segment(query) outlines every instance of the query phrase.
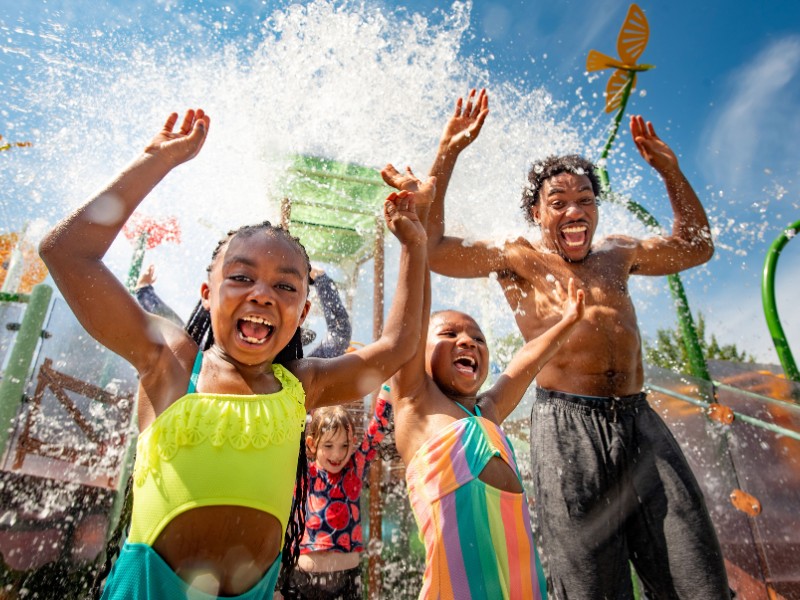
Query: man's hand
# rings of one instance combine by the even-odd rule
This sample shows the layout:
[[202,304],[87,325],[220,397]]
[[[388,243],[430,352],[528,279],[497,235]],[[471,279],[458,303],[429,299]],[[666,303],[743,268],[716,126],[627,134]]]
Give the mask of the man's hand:
[[678,169],[678,161],[676,156],[669,146],[658,137],[651,122],[645,122],[641,115],[633,115],[630,121],[630,127],[633,140],[639,152],[646,162],[663,175]]
[[153,138],[145,150],[149,154],[165,156],[174,167],[193,158],[199,153],[206,139],[210,123],[210,117],[201,109],[188,109],[178,132],[173,131],[178,119],[178,113],[171,113],[160,132]]
[[384,215],[388,227],[401,243],[408,246],[424,246],[428,240],[425,230],[416,213],[413,193],[406,191],[402,191],[398,193],[393,192],[388,196],[384,204]]
[[440,143],[440,147],[444,147],[449,152],[459,153],[477,138],[489,111],[488,106],[488,95],[485,89],[482,89],[475,100],[476,89],[472,89],[467,97],[466,106],[460,96],[457,101],[454,113],[445,126]]
[[419,208],[432,204],[434,197],[436,186],[436,177],[431,177],[424,183],[419,180],[413,173],[410,167],[406,167],[405,173],[398,172],[393,165],[387,164],[385,168],[381,170],[381,175],[386,184],[400,191],[407,191],[413,193],[415,206]]

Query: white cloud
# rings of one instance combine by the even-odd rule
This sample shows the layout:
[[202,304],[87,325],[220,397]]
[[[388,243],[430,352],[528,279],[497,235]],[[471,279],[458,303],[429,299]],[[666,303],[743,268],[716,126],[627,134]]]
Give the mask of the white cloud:
[[709,152],[702,160],[712,179],[736,187],[744,183],[755,167],[769,166],[769,159],[781,163],[795,142],[787,132],[797,129],[800,112],[800,96],[792,86],[798,83],[800,68],[800,36],[789,36],[772,43],[748,63],[740,67],[732,77],[728,88],[723,94],[714,118],[708,123],[703,139],[707,139]]

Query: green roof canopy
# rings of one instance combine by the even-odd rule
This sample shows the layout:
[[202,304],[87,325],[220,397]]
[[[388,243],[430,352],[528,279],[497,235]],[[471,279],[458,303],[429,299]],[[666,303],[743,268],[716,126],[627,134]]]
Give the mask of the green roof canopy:
[[372,256],[376,226],[376,218],[380,215],[383,201],[388,192],[386,186],[375,169],[311,156],[298,155],[289,169],[283,188],[283,194],[291,203],[289,224],[291,232],[300,239],[312,260],[336,264],[349,262],[358,263]]

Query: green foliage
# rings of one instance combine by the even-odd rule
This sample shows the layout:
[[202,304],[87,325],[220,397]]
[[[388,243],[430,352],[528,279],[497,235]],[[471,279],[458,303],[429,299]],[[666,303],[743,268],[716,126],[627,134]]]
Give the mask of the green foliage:
[[[655,341],[644,340],[644,348],[645,360],[650,364],[688,375],[692,373],[689,359],[680,329],[676,327],[675,329],[661,329],[657,330]],[[698,313],[696,320],[696,329],[701,349],[706,360],[723,360],[742,363],[753,363],[756,359],[744,351],[739,351],[735,344],[720,345],[713,333],[710,337],[710,341],[706,339],[706,333],[705,320],[702,313]]]

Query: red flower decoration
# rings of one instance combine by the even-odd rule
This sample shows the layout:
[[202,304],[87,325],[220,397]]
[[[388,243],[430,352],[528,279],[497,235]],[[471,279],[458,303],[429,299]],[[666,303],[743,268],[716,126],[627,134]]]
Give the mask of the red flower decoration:
[[352,541],[355,545],[359,545],[363,542],[363,537],[362,528],[360,524],[354,527],[352,531]]
[[329,524],[332,529],[343,529],[347,524],[349,520],[349,511],[345,502],[332,502],[325,511],[325,521]]
[[138,240],[143,234],[147,235],[146,249],[150,250],[165,242],[172,242],[178,244],[181,242],[181,232],[176,217],[169,217],[158,220],[152,217],[144,215],[140,213],[134,213],[128,220],[123,229],[126,238],[132,241]]

